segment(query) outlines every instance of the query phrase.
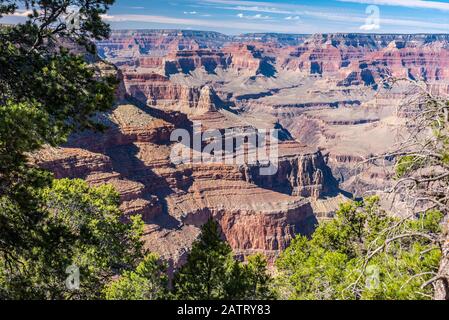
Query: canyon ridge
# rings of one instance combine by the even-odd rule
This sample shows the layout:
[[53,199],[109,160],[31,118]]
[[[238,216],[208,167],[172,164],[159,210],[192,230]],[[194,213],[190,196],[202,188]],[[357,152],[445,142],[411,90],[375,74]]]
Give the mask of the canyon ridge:
[[[399,141],[407,117],[399,107],[405,100],[409,88],[404,85],[386,89],[384,81],[391,77],[424,81],[439,95],[449,95],[449,35],[327,34],[304,35],[278,34],[251,34],[228,36],[214,32],[170,30],[124,30],[112,32],[110,39],[96,43],[99,57],[94,61],[105,74],[113,74],[121,81],[116,94],[116,104],[110,113],[97,115],[98,121],[106,126],[105,132],[83,132],[72,135],[66,145],[60,148],[46,148],[32,156],[37,165],[53,172],[56,178],[83,178],[91,185],[112,184],[121,195],[121,208],[126,216],[141,215],[145,222],[145,246],[169,261],[172,270],[184,262],[192,242],[196,240],[201,226],[211,217],[218,221],[225,237],[238,257],[260,252],[273,260],[297,234],[310,235],[320,221],[332,218],[340,203],[387,187],[392,173],[388,166],[367,166],[365,161],[373,155],[386,152]],[[201,123],[203,130],[218,130],[277,129],[280,134],[278,168],[274,176],[259,175],[261,164],[213,163],[174,164],[169,157],[175,144],[170,138],[173,131],[181,128],[191,132],[194,123]]]

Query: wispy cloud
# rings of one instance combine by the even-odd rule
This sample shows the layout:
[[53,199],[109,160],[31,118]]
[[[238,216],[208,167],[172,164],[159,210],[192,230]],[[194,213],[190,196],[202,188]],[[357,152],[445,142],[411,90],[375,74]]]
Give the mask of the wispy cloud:
[[265,23],[245,22],[237,22],[229,23],[229,21],[219,20],[208,20],[184,18],[177,18],[165,16],[144,15],[122,14],[117,15],[103,15],[101,18],[108,22],[136,22],[158,24],[174,25],[181,26],[201,27],[216,28],[214,29],[222,28],[225,26],[230,29],[266,32],[279,32],[283,33],[294,32],[299,31],[291,26],[281,25],[269,25]]
[[242,13],[240,13],[236,16],[242,19],[255,20],[267,20],[272,18],[269,16],[265,16],[261,14],[250,15],[246,15]]
[[27,17],[31,14],[34,13],[30,10],[17,10],[12,14],[11,14],[7,16],[18,17]]
[[210,17],[213,15],[209,14],[202,14],[196,11],[184,11],[183,14],[186,15],[193,15],[203,17]]
[[211,3],[229,5],[235,5],[254,6],[269,6],[274,4],[270,2],[257,1],[253,1],[235,0],[203,0],[203,2],[207,3]]
[[[194,0],[184,3],[180,1],[172,2],[165,2],[167,6],[177,6],[171,7],[172,13],[166,13],[157,6],[151,15],[115,11],[103,18],[112,23],[112,27],[121,27],[129,25],[147,27],[160,27],[164,25],[168,28],[205,29],[226,32],[270,32],[293,33],[338,32],[386,32],[408,33],[427,32],[436,32],[440,33],[449,31],[449,21],[445,20],[444,15],[449,9],[449,2],[444,3],[439,0],[422,1],[418,0],[342,0],[328,1],[325,6],[324,2],[308,1],[274,1],[260,0],[256,1],[240,0]],[[400,7],[382,10],[379,24],[372,25],[367,22],[367,15],[365,11],[365,6],[357,6],[350,3],[396,6]],[[421,9],[416,11],[408,10],[408,16],[398,16],[402,7]],[[423,16],[423,11],[430,14]]]
[[[318,21],[334,22],[355,24],[358,29],[365,31],[372,31],[382,29],[386,26],[399,26],[404,27],[428,29],[433,31],[444,32],[449,30],[449,24],[445,23],[434,22],[426,20],[393,18],[382,16],[380,28],[377,24],[372,26],[366,24],[366,16],[364,10],[360,12],[347,10],[344,12],[335,10],[335,8],[322,8],[311,6],[281,3],[260,2],[231,0],[202,0],[208,3],[220,6],[221,9],[277,14],[287,16],[285,20],[301,19],[305,17],[314,18]],[[433,1],[407,0],[339,0],[337,1],[344,2],[384,5],[392,5],[444,10],[449,10],[449,3],[445,3]]]
[[[449,30],[449,24],[445,23],[432,22],[412,19],[403,19],[393,18],[381,17],[380,22],[381,27],[386,25],[393,26],[411,27],[418,28],[427,28],[431,29],[444,31],[445,30]],[[365,16],[361,16],[349,14],[333,14],[321,12],[315,12],[307,11],[303,13],[306,15],[333,21],[337,21],[342,22],[350,20],[351,22],[363,24],[367,21]],[[365,25],[360,28],[366,31],[370,31],[380,29],[377,27],[367,27],[370,25]]]
[[435,9],[445,11],[449,11],[449,3],[447,3],[436,1],[411,0],[337,0],[340,2],[346,2],[355,3],[368,4],[379,5],[394,6],[414,8],[429,9]]
[[294,20],[298,21],[301,20],[300,16],[289,16],[284,18],[286,19],[284,20]]
[[240,6],[233,6],[223,7],[221,6],[216,8],[227,10],[241,11],[254,12],[266,13],[277,14],[283,14],[287,15],[292,14],[299,13],[299,11],[291,9],[287,10],[279,8],[273,7],[253,6],[244,6],[238,5]]
[[203,0],[203,3],[211,5],[216,5],[217,8],[221,9],[243,11],[248,11],[265,13],[282,14],[294,14],[298,10],[307,8],[307,6],[292,4],[276,3],[266,2],[245,1],[233,0]]
[[447,32],[448,29],[449,31],[449,23],[440,23],[424,21],[408,19],[386,19],[386,18],[380,20],[382,25],[383,24],[392,25],[396,26],[411,27],[425,28],[442,31]]
[[360,25],[360,30],[367,31],[371,31],[378,30],[380,29],[380,25],[376,24],[366,24],[361,26]]

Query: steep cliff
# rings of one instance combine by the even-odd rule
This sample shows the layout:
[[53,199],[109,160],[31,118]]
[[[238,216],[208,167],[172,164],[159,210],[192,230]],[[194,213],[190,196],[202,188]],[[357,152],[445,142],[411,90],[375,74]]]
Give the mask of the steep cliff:
[[[57,177],[80,177],[92,184],[112,183],[121,194],[122,207],[126,215],[143,214],[146,223],[145,236],[146,246],[171,261],[172,269],[183,262],[191,244],[198,235],[200,226],[211,216],[220,222],[223,232],[236,254],[245,255],[256,252],[263,252],[272,258],[289,244],[296,233],[310,234],[319,219],[329,219],[344,197],[339,192],[339,187],[361,196],[368,190],[384,187],[390,176],[390,171],[361,167],[362,162],[373,153],[379,153],[394,144],[405,115],[396,112],[407,91],[406,86],[387,91],[379,83],[387,75],[403,76],[412,79],[424,78],[438,93],[449,93],[448,64],[448,36],[409,35],[335,34],[313,36],[256,34],[231,37],[209,32],[159,30],[152,31],[114,31],[110,39],[99,43],[100,52],[119,68],[104,68],[109,72],[116,72],[123,81],[117,92],[118,104],[110,114],[98,116],[98,120],[110,128],[104,133],[85,132],[72,136],[65,148],[44,150],[33,158],[37,164],[54,172]],[[272,176],[261,175],[264,163],[244,162],[216,163],[206,162],[175,164],[171,159],[174,143],[169,140],[174,129],[184,128],[191,135],[193,123],[201,123],[203,132],[208,130],[244,132],[253,129],[280,129],[278,169]],[[210,141],[203,141],[202,146],[207,146]],[[235,161],[239,155],[230,155]]]
[[[117,106],[110,114],[100,119],[110,127],[104,134],[88,132],[72,136],[66,147],[55,149],[46,149],[33,157],[36,164],[55,173],[56,177],[82,178],[94,185],[108,183],[114,185],[120,194],[125,216],[141,214],[147,224],[145,237],[147,247],[170,260],[174,268],[182,263],[189,246],[198,234],[199,227],[211,217],[219,221],[225,236],[237,254],[245,255],[262,251],[272,258],[289,244],[297,233],[311,234],[317,221],[308,197],[317,198],[327,192],[323,174],[328,168],[319,152],[296,154],[302,149],[281,148],[280,171],[273,177],[256,176],[257,166],[252,166],[252,176],[238,164],[195,163],[173,164],[170,157],[173,145],[169,140],[170,134],[176,127],[172,124],[152,115],[154,110],[150,107],[140,107],[127,104]],[[213,102],[213,94],[210,88],[204,87],[200,99],[200,109],[207,110],[206,114],[220,114]],[[174,240],[161,246],[161,238]],[[285,184],[288,188],[279,188]]]

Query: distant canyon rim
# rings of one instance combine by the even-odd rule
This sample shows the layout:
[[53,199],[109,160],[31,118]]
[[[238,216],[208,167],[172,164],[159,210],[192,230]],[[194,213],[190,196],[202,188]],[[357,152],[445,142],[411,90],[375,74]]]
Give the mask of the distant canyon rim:
[[[201,225],[211,217],[218,221],[225,237],[238,257],[260,252],[273,261],[297,234],[310,235],[319,221],[332,218],[340,203],[386,187],[391,174],[389,168],[360,165],[372,155],[385,152],[398,141],[406,116],[397,110],[408,92],[405,85],[386,90],[381,83],[388,77],[423,80],[439,95],[449,95],[449,34],[319,34],[311,35],[251,34],[228,36],[214,32],[167,30],[114,30],[109,39],[97,43],[99,58],[93,60],[105,74],[115,74],[120,80],[115,106],[110,113],[97,115],[98,120],[109,128],[104,133],[84,132],[72,135],[65,147],[44,149],[32,157],[36,164],[53,172],[57,178],[82,178],[92,185],[113,184],[121,195],[121,206],[125,216],[141,215],[146,223],[144,237],[147,248],[169,261],[171,270],[184,263],[192,243],[198,236]],[[278,169],[274,175],[261,175],[259,163],[172,163],[170,156],[174,143],[170,138],[173,131],[181,128],[191,132],[194,122],[200,122],[203,130],[256,129],[279,131]]]

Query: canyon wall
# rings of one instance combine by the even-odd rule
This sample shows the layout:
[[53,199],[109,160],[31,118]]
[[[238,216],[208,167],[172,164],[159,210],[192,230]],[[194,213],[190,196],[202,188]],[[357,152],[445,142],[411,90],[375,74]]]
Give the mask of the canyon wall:
[[[232,37],[212,32],[161,30],[113,31],[110,39],[98,43],[99,54],[116,66],[104,65],[104,72],[116,72],[121,82],[117,92],[117,103],[112,112],[96,117],[109,128],[103,133],[84,132],[71,136],[66,146],[56,149],[48,148],[35,155],[32,160],[38,165],[54,172],[56,177],[83,178],[93,185],[109,183],[115,186],[121,195],[121,205],[126,217],[138,214],[144,217],[146,246],[171,262],[171,270],[183,263],[192,243],[198,236],[200,226],[212,216],[220,223],[224,236],[239,257],[261,251],[272,260],[298,234],[311,235],[319,219],[330,219],[340,203],[353,196],[363,196],[368,191],[386,187],[391,176],[389,169],[362,166],[365,160],[374,154],[382,153],[398,141],[406,117],[398,108],[409,89],[407,85],[385,88],[382,81],[391,76],[424,81],[440,94],[449,94],[449,35],[395,35],[353,34],[301,35],[251,34]],[[263,163],[173,163],[171,156],[175,143],[170,141],[170,135],[175,129],[183,128],[192,133],[194,123],[200,123],[203,131],[214,130],[223,133],[229,130],[279,130],[278,169],[272,176],[260,175]]]
[[[280,169],[274,177],[257,176],[258,168],[253,165],[249,171],[247,165],[211,163],[188,163],[174,164],[170,157],[173,146],[169,134],[182,122],[187,128],[189,120],[182,117],[172,124],[154,115],[160,112],[149,106],[139,106],[128,103],[117,105],[112,112],[99,118],[109,129],[103,133],[85,132],[72,136],[66,146],[59,148],[47,148],[33,156],[34,164],[53,172],[57,178],[83,178],[91,185],[112,184],[120,194],[124,218],[138,214],[142,216],[146,224],[144,237],[147,248],[158,253],[169,261],[173,269],[182,264],[191,244],[198,236],[200,227],[211,217],[220,223],[224,236],[238,256],[244,257],[255,252],[265,253],[272,261],[280,251],[286,248],[296,234],[311,234],[317,222],[310,200],[317,201],[327,193],[324,173],[328,170],[320,152],[303,149],[293,141],[287,142],[290,146],[283,148],[281,142]],[[201,90],[203,98],[198,102],[209,109],[203,116],[205,123],[218,115],[226,118],[229,114],[215,106],[209,97],[213,94],[209,88],[205,87]],[[220,122],[222,126],[231,123],[231,119]],[[294,153],[291,144],[297,146]],[[162,239],[173,239],[165,243]],[[284,184],[290,187],[283,188]]]

